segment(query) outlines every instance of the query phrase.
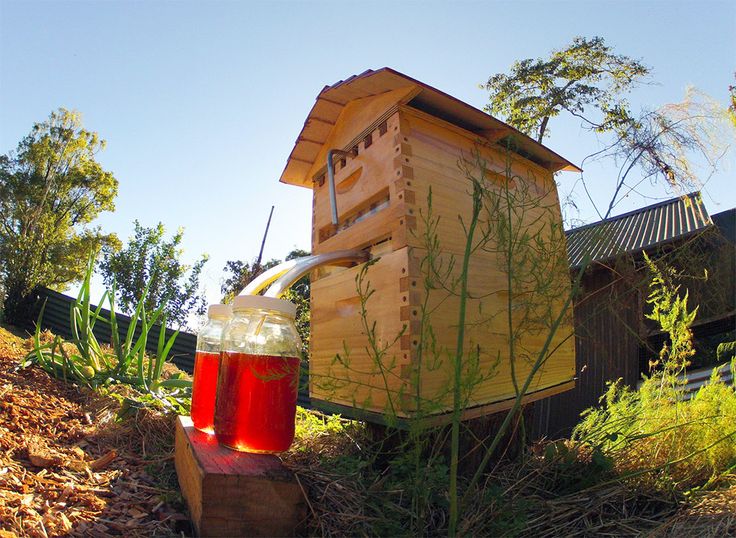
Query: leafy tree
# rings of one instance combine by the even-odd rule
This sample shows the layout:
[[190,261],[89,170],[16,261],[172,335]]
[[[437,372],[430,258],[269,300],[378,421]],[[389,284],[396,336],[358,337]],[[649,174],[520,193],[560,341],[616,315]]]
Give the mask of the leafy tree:
[[[622,96],[649,74],[649,68],[638,61],[622,55],[616,55],[601,37],[586,38],[577,36],[567,48],[553,52],[548,59],[524,59],[514,63],[509,74],[496,74],[490,77],[484,88],[490,92],[490,101],[486,109],[491,114],[503,116],[508,123],[540,142],[549,134],[548,121],[564,111],[582,119],[586,125],[598,131],[606,131],[628,118],[628,104]],[[589,114],[591,108],[601,113],[602,118],[595,118]]]
[[281,263],[281,260],[273,259],[259,265],[256,261],[249,262],[238,260],[229,260],[223,269],[225,276],[224,280],[221,285],[222,303],[231,303],[234,297],[238,295],[249,282],[265,271]]
[[102,234],[99,228],[87,227],[103,211],[113,211],[119,181],[96,161],[96,154],[106,145],[97,133],[83,129],[80,113],[60,108],[45,121],[34,125],[29,134],[20,141],[16,150],[0,157],[0,277],[5,291],[4,314],[9,322],[22,323],[28,319],[30,294],[35,287],[42,286],[63,290],[69,283],[81,280],[89,254],[106,245],[112,247],[119,244],[116,236]]
[[[233,260],[227,261],[223,271],[225,275],[224,281],[221,285],[222,303],[230,303],[234,297],[240,293],[251,281],[262,273],[281,263],[281,260],[276,259],[272,259],[264,263],[260,263],[257,259],[252,262],[248,262],[240,260]],[[294,249],[286,256],[285,260],[288,261],[299,257],[308,256],[309,252],[299,249]],[[308,280],[302,279],[292,287],[298,288],[305,292],[308,297]]]
[[[607,218],[621,199],[636,191],[643,182],[664,178],[671,188],[682,190],[699,186],[701,177],[706,177],[715,170],[727,146],[728,135],[724,136],[722,121],[725,116],[719,106],[711,99],[693,90],[689,90],[683,102],[663,106],[657,109],[632,112],[624,96],[638,84],[645,81],[650,71],[642,62],[617,54],[599,37],[590,38],[576,37],[567,48],[552,52],[548,59],[526,59],[515,62],[508,74],[497,74],[490,77],[485,87],[491,93],[487,112],[503,116],[508,123],[541,142],[549,133],[549,120],[564,111],[582,120],[584,126],[607,137],[602,138],[604,147],[583,160],[583,164],[589,159],[611,159],[619,168],[607,210],[599,210],[591,198],[583,174],[581,181],[587,195],[601,219]],[[699,170],[695,163],[704,163],[704,170]],[[575,207],[574,198],[566,202]]]
[[169,239],[165,238],[165,228],[162,222],[151,228],[143,227],[136,219],[134,233],[125,247],[118,251],[107,247],[103,252],[103,258],[99,267],[105,284],[110,288],[114,286],[120,310],[132,314],[147,285],[148,290],[144,304],[145,311],[152,314],[162,304],[168,302],[164,312],[170,325],[186,326],[187,318],[191,313],[202,315],[206,310],[206,299],[200,291],[200,274],[209,257],[205,254],[192,266],[185,265],[181,262],[182,250],[180,246],[184,234],[181,228]]

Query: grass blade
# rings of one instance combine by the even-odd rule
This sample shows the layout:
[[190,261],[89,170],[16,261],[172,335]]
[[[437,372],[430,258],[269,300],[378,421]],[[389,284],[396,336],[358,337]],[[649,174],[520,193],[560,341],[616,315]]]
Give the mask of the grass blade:
[[117,364],[115,368],[115,374],[120,375],[125,370],[127,370],[126,358],[121,345],[118,325],[115,310],[115,293],[116,291],[115,282],[113,281],[111,290],[108,296],[108,300],[110,308],[110,315],[109,322],[111,331],[112,345],[117,360]]
[[138,383],[139,388],[146,389],[148,388],[147,381],[144,371],[144,365],[146,346],[149,329],[145,309],[141,313],[141,333],[136,343],[135,347],[138,351],[137,356],[137,361]]
[[133,316],[132,315],[126,338],[126,345],[127,349],[130,349],[138,322],[145,313],[145,303],[153,277],[150,278],[142,293]]

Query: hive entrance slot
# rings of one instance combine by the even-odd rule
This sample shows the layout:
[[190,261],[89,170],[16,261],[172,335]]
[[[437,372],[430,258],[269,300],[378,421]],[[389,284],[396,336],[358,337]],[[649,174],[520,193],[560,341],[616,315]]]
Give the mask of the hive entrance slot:
[[346,178],[336,185],[336,190],[338,194],[343,194],[351,190],[357,183],[361,176],[363,171],[363,167],[361,166]]
[[[386,187],[373,196],[359,204],[349,211],[341,215],[338,225],[336,227],[331,224],[322,227],[319,231],[319,241],[322,242],[342,231],[347,229],[389,207],[390,203],[389,189]],[[342,185],[350,181],[352,182],[344,188],[347,190],[355,184],[360,175],[360,170],[339,184]],[[352,177],[357,174],[356,178]]]

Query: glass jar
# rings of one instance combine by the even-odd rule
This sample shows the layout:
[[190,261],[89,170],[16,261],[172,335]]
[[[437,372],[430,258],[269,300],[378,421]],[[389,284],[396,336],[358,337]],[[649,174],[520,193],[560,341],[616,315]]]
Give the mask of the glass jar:
[[286,451],[293,441],[299,374],[301,343],[294,322],[296,306],[288,301],[264,296],[237,296],[233,304],[233,317],[223,331],[222,350],[217,392],[214,427],[219,442],[232,449],[260,453],[276,453]]
[[194,427],[209,434],[214,434],[214,414],[216,391],[220,358],[222,331],[232,316],[232,309],[230,305],[214,304],[208,307],[208,322],[198,331],[192,389],[191,416]]

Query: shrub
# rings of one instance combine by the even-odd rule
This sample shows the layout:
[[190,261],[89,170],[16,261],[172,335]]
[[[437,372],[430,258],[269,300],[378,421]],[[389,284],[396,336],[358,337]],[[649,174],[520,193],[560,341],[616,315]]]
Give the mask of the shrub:
[[[139,393],[139,397],[129,398],[123,403],[128,406],[139,404],[149,405],[154,404],[179,413],[187,413],[191,391],[191,381],[177,376],[162,380],[163,367],[178,334],[176,330],[167,340],[166,329],[165,301],[149,317],[144,308],[148,285],[143,291],[125,336],[121,339],[115,311],[115,288],[105,292],[99,306],[93,308],[90,301],[90,282],[96,259],[90,257],[85,277],[77,298],[70,308],[70,324],[73,342],[65,342],[57,335],[49,343],[41,340],[41,325],[44,309],[39,314],[34,337],[34,348],[22,361],[23,368],[35,363],[55,377],[94,389],[113,384],[126,384],[131,386]],[[94,327],[97,322],[109,323],[112,335],[112,346],[104,346],[99,343],[94,333]],[[152,329],[159,322],[157,352],[153,356],[146,354],[146,348]],[[107,300],[110,311],[109,319],[103,316],[100,311]],[[140,332],[136,337],[136,330],[140,325]]]
[[573,438],[602,452],[614,460],[617,470],[663,485],[677,483],[681,487],[693,487],[730,472],[736,463],[736,391],[720,379],[716,368],[708,382],[688,401],[680,389],[687,382],[683,373],[695,351],[689,326],[695,318],[696,310],[690,311],[687,306],[687,294],[678,296],[679,288],[671,282],[669,269],[660,270],[647,257],[647,262],[653,275],[648,302],[654,306],[649,318],[656,320],[669,336],[669,344],[665,344],[656,363],[661,369],[645,379],[638,391],[622,384],[621,380],[611,383],[600,401],[600,407],[587,410],[573,433]]

